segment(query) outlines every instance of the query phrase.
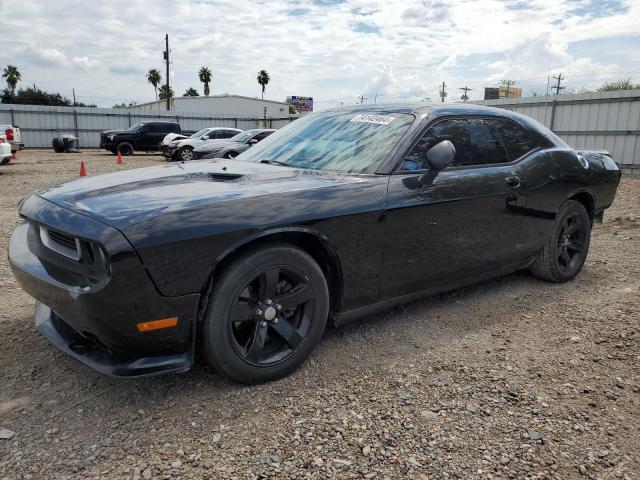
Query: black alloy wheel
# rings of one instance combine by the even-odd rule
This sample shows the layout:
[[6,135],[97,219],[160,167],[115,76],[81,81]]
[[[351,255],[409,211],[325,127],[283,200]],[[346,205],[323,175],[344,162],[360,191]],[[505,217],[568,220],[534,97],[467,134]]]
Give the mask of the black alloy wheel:
[[591,230],[591,219],[585,207],[577,201],[569,200],[561,206],[557,214],[553,229],[542,250],[536,257],[530,268],[535,276],[544,280],[555,282],[565,282],[572,279],[581,271],[587,256],[590,242]]
[[571,213],[565,217],[558,235],[556,249],[557,262],[559,267],[563,272],[567,273],[573,270],[577,264],[583,260],[584,247],[587,233],[587,226],[583,224],[580,216],[576,213]]
[[251,365],[260,366],[270,366],[286,360],[300,347],[312,327],[315,302],[315,295],[311,286],[303,273],[294,266],[269,266],[243,287],[229,313],[229,333],[232,344],[238,355]]
[[284,243],[263,247],[255,251],[241,255],[230,264],[219,278],[214,278],[214,287],[204,318],[201,338],[202,351],[207,362],[222,374],[236,381],[249,384],[264,382],[280,378],[294,371],[308,356],[320,340],[326,324],[329,307],[328,287],[322,270],[312,257],[298,248]]

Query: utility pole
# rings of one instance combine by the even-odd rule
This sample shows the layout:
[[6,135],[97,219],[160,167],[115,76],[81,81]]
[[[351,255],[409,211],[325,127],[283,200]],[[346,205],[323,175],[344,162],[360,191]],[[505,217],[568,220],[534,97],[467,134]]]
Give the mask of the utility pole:
[[562,73],[558,73],[560,74],[556,77],[557,76],[553,76],[554,79],[557,80],[557,85],[554,87],[551,88],[556,89],[556,95],[558,95],[560,90],[564,89],[566,87],[560,86],[561,82],[564,78],[563,79]]
[[73,95],[73,104],[74,108],[76,105],[76,101],[75,90],[74,88],[72,89]]
[[443,80],[442,84],[441,89],[439,93],[441,98],[441,102],[444,102],[445,98],[447,95],[446,91],[445,90],[446,84]]
[[377,103],[377,98],[378,94],[376,92],[374,99],[374,103]]
[[509,98],[510,88],[510,86],[516,84],[517,82],[513,80],[502,80],[501,83],[501,85],[506,86],[506,98]]
[[550,78],[550,76],[547,76],[547,80],[546,95],[547,97],[549,94]]
[[462,87],[458,88],[464,92],[462,96],[461,95],[461,100],[466,101],[469,99],[468,94],[467,96],[468,91],[472,91],[472,89],[465,86],[466,87]]
[[360,102],[358,103],[363,104],[364,100],[367,100],[365,99],[367,98],[362,95],[358,97],[360,101]]
[[166,108],[168,112],[170,109],[170,80],[169,76],[170,72],[170,55],[169,46],[168,33],[165,36],[165,42],[166,46],[164,54],[164,59],[166,63]]

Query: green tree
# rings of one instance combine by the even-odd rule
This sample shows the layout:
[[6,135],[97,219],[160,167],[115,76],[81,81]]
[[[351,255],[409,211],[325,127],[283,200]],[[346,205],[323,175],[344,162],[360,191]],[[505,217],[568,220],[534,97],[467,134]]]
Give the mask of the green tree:
[[124,103],[126,102],[121,102],[123,103],[113,105],[112,108],[117,109],[124,109],[132,107],[136,105],[136,102],[132,101],[128,104]]
[[[16,93],[12,93],[8,88],[3,90],[0,98],[2,103],[34,105],[63,106],[72,106],[72,101],[59,93],[55,92],[51,93],[40,89],[35,86],[24,89],[19,89]],[[76,102],[76,106],[83,107],[95,107],[95,104],[85,104],[80,102]]]
[[21,79],[21,75],[16,66],[11,65],[7,65],[7,66],[3,71],[2,77],[6,79],[7,86],[12,95],[14,95],[17,84]]
[[640,84],[633,84],[630,79],[625,79],[612,82],[606,83],[597,89],[598,92],[619,91],[636,89],[640,88]]
[[191,87],[185,91],[184,96],[199,96],[199,94],[197,90],[195,88]]
[[207,67],[202,66],[198,73],[199,79],[204,85],[204,96],[208,96],[210,92],[209,84],[212,80],[212,74],[211,70]]
[[158,85],[160,85],[162,78],[160,72],[156,69],[150,69],[147,75],[147,80],[154,88],[156,99],[157,101],[158,97]]
[[161,100],[165,100],[168,98],[172,98],[174,97],[174,93],[173,89],[169,86],[165,84],[163,84],[159,89],[159,99]]
[[261,84],[262,95],[262,99],[264,98],[264,94],[266,86],[269,83],[270,79],[269,74],[264,70],[260,70],[257,76],[257,80],[259,84],[260,86]]

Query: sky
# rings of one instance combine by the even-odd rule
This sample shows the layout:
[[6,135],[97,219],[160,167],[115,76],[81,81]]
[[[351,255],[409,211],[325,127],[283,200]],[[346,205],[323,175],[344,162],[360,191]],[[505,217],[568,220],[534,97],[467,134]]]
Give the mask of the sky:
[[154,67],[164,73],[164,34],[169,34],[171,57],[170,83],[179,96],[190,86],[203,91],[196,72],[204,65],[213,70],[212,94],[226,93],[260,97],[257,72],[265,68],[271,77],[264,98],[282,101],[290,95],[313,96],[316,110],[360,102],[377,102],[438,100],[439,85],[445,82],[449,101],[458,101],[464,86],[470,87],[469,97],[482,98],[484,86],[496,86],[500,80],[515,80],[526,94],[545,94],[548,77],[562,72],[567,91],[594,88],[606,81],[630,78],[640,84],[640,0],[434,0],[197,0],[187,1],[147,0],[95,2],[60,0],[53,2],[0,0],[0,66],[16,65],[23,76],[20,86],[33,85],[68,96],[75,90],[78,101],[106,107],[122,102],[144,103],[155,99],[153,87],[145,81],[148,70]]

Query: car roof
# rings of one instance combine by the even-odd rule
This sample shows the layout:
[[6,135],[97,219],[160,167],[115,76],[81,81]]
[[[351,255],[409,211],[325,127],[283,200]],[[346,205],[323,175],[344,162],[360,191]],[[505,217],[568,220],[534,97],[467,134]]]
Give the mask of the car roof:
[[435,115],[446,114],[463,114],[467,113],[471,114],[504,115],[506,110],[487,106],[468,103],[434,103],[430,104],[422,103],[411,103],[407,102],[405,103],[359,104],[357,105],[345,106],[319,112],[317,113],[322,113],[332,111],[357,112],[371,112],[383,114],[399,113],[410,114],[435,113]]

